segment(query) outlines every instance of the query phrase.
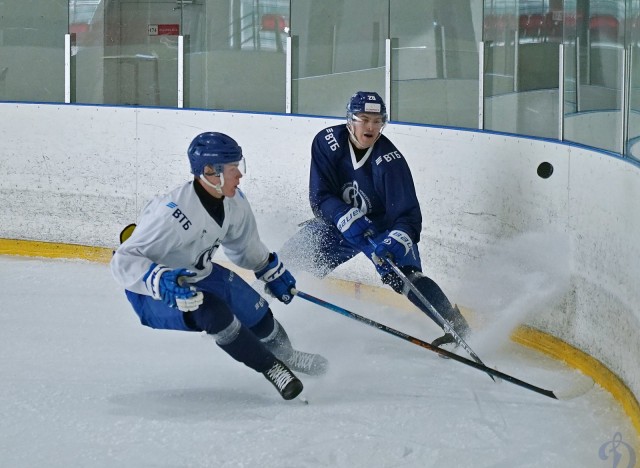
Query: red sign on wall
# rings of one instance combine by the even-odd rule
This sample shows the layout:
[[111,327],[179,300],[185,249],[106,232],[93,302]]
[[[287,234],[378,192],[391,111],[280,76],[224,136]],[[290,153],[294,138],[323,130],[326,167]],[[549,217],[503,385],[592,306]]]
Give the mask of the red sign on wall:
[[148,35],[152,36],[163,35],[172,35],[176,36],[180,34],[179,29],[179,24],[162,24],[152,25],[151,23],[148,27]]

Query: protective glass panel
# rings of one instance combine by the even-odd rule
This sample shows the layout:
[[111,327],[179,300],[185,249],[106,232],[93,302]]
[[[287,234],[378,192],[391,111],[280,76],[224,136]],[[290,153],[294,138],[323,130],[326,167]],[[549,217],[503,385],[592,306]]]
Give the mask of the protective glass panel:
[[72,80],[71,87],[71,102],[102,104],[104,100],[104,82],[110,78],[105,76],[104,44],[105,30],[105,12],[104,3],[100,0],[69,0],[69,26],[68,31],[72,38],[71,53],[71,76]]
[[64,43],[68,22],[67,0],[3,0],[0,4],[0,100],[7,101],[64,102]]
[[106,4],[105,44],[103,60],[104,66],[104,103],[113,104],[172,107],[177,106],[177,47],[180,28],[181,12],[174,2],[111,2]]
[[286,42],[289,31],[289,0],[238,0],[222,2],[215,0],[206,0],[183,5],[186,38],[185,47],[185,107],[272,112],[285,112]]
[[564,102],[563,109],[565,120],[565,125],[570,121],[570,117],[576,113],[580,105],[580,97],[578,84],[583,71],[582,67],[583,57],[580,55],[583,50],[580,45],[585,39],[584,34],[584,16],[582,11],[578,12],[577,2],[574,0],[565,0],[564,5],[564,13],[557,19],[561,20],[564,48],[564,74],[563,78],[564,88]]
[[357,90],[374,91],[385,97],[385,41],[388,36],[388,0],[294,0],[291,7],[293,43],[293,58],[292,109],[295,113],[330,116],[344,116],[346,103],[351,95]]
[[478,55],[477,44],[481,39],[480,18],[482,14],[482,3],[466,0],[390,0],[390,33],[392,40],[391,71],[392,85],[391,116],[393,120],[454,126],[478,128]]
[[558,138],[560,128],[558,119],[559,99],[559,53],[562,40],[562,2],[509,0],[501,1],[485,0],[484,23],[485,58],[485,76],[484,127],[488,129],[543,137]]
[[625,60],[624,33],[625,1],[591,2],[579,0],[575,4],[575,12],[569,9],[565,12],[571,23],[575,21],[576,47],[565,60],[574,62],[571,68],[576,69],[575,112],[570,115],[571,105],[566,111],[564,125],[564,139],[617,152],[622,152],[623,103],[624,75],[623,71]]
[[629,64],[629,109],[627,155],[637,160],[640,160],[640,0],[632,0],[627,10],[627,22],[628,28],[627,37]]

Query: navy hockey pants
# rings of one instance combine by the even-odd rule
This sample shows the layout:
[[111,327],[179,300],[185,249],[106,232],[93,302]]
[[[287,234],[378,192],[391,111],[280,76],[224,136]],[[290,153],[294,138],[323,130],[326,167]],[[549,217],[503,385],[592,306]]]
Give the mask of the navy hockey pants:
[[[198,288],[215,296],[219,300],[225,303],[242,324],[249,328],[260,322],[270,308],[267,301],[258,294],[253,288],[234,272],[215,263],[211,275],[193,284]],[[194,331],[184,320],[184,314],[180,310],[167,306],[161,300],[156,300],[149,296],[125,290],[126,295],[143,325],[158,329],[164,329]]]

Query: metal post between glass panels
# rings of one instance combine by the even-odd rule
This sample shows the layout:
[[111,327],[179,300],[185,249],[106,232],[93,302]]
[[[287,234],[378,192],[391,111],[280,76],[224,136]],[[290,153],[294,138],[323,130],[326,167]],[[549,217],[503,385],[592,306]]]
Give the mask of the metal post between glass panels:
[[478,129],[483,130],[484,128],[484,60],[484,53],[485,43],[482,41],[478,43],[478,59],[479,63],[478,68]]
[[292,110],[292,52],[292,38],[290,34],[286,38],[286,52],[285,89],[285,114],[291,114]]
[[559,60],[558,83],[558,138],[561,142],[563,140],[564,118],[564,44],[559,44]]
[[630,90],[631,71],[631,45],[622,49],[622,61],[621,106],[622,114],[621,123],[622,127],[621,132],[621,155],[626,156],[627,152],[628,126],[630,107],[630,98],[629,94]]
[[71,103],[71,34],[65,34],[64,43],[64,102],[68,104]]
[[575,44],[575,91],[576,95],[575,99],[576,101],[575,105],[576,107],[575,112],[578,113],[581,111],[581,71],[580,48],[580,37],[576,37]]
[[178,49],[177,72],[177,108],[184,108],[184,36],[179,34],[178,39]]
[[392,113],[391,85],[391,48],[392,46],[390,37],[385,40],[385,99],[387,110],[387,114],[389,119],[391,119]]

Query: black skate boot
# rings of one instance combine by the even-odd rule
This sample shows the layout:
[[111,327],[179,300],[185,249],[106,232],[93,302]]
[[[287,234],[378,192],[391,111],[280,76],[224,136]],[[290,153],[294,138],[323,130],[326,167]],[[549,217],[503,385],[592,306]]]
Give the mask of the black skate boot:
[[284,400],[291,400],[297,397],[303,390],[303,384],[291,371],[287,366],[280,361],[276,359],[272,367],[263,373],[263,374],[276,388]]

